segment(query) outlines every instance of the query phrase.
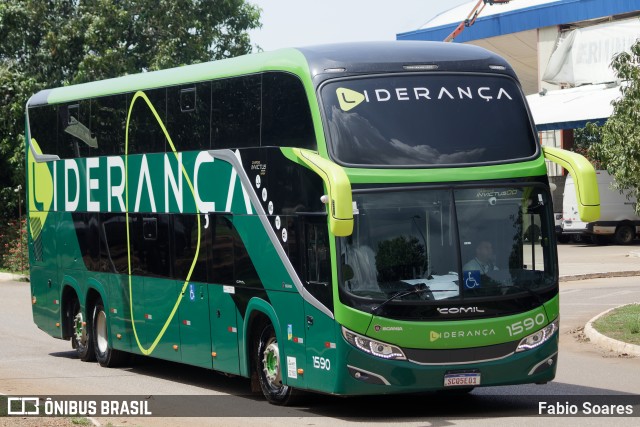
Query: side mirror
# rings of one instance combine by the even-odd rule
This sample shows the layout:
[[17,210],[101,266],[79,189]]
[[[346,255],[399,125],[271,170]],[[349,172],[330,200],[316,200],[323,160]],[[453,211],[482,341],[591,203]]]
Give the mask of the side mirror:
[[329,217],[329,226],[330,230],[335,236],[344,237],[351,235],[353,231],[353,213],[352,194],[350,182],[343,168],[335,163],[320,156],[314,152],[302,149],[294,148],[292,150],[299,160],[305,165],[316,173],[323,179],[328,195],[327,200],[322,201],[327,205]]
[[576,190],[576,197],[578,204],[578,211],[581,221],[590,222],[597,220],[600,216],[600,202],[595,170],[589,161],[581,155],[576,153],[552,147],[542,147],[545,158],[565,168],[573,177]]

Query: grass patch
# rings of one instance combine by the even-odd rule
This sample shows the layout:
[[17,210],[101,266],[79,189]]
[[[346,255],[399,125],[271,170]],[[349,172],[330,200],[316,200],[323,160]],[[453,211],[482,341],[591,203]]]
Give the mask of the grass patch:
[[631,304],[616,309],[601,317],[593,323],[593,327],[602,334],[608,337],[621,341],[637,345],[640,345],[640,304]]
[[73,425],[88,426],[92,425],[91,421],[89,419],[85,418],[78,417],[76,418],[71,418],[71,420],[70,420]]

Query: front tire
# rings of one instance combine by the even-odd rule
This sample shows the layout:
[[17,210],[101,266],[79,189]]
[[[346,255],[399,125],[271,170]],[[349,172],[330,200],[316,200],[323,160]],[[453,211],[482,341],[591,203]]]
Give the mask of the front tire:
[[78,300],[75,298],[71,304],[71,318],[72,328],[71,343],[81,361],[88,362],[96,361],[91,331],[91,325],[88,324]]
[[104,308],[102,300],[98,298],[93,311],[93,335],[93,346],[95,350],[95,357],[99,364],[104,367],[114,367],[120,365],[124,360],[126,354],[120,351],[112,349],[109,345],[108,340],[108,321],[107,314]]
[[273,326],[268,324],[262,328],[258,336],[255,347],[255,366],[261,390],[266,399],[271,403],[279,405],[289,405],[292,401],[293,389],[282,382],[282,365],[281,354]]

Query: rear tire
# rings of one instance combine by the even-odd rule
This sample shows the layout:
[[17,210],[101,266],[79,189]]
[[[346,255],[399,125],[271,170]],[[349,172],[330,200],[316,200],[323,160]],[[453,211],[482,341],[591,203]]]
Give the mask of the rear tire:
[[75,297],[71,304],[71,323],[72,327],[71,342],[73,348],[75,349],[78,356],[82,361],[89,362],[96,361],[91,331],[91,322],[86,319],[79,302]]
[[98,299],[96,302],[93,312],[93,319],[92,323],[93,327],[93,346],[95,350],[95,357],[99,364],[104,367],[115,367],[121,365],[127,358],[127,354],[123,352],[113,349],[109,346],[108,339],[108,321],[107,314],[104,308],[102,300]]
[[621,245],[627,245],[633,242],[635,235],[635,228],[630,225],[624,224],[619,226],[616,230],[614,237],[616,244]]
[[278,405],[289,405],[293,403],[295,393],[293,389],[282,382],[282,363],[281,354],[273,326],[267,323],[261,330],[255,343],[254,350],[254,364],[262,392],[265,397],[270,403]]

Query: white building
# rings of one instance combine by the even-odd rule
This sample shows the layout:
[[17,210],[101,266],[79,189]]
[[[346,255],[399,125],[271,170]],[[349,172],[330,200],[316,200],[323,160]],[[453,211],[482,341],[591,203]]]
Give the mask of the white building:
[[[520,79],[543,145],[571,148],[573,144],[573,129],[583,127],[588,122],[603,123],[612,113],[611,101],[619,96],[619,82],[609,66],[614,55],[627,50],[640,36],[640,0],[513,0],[505,4],[486,4],[474,25],[464,29],[454,42],[478,45],[497,53],[509,61]],[[478,1],[474,0],[454,8],[435,17],[415,31],[397,34],[397,40],[444,40],[469,14]],[[550,175],[561,174],[560,170],[550,167]]]

